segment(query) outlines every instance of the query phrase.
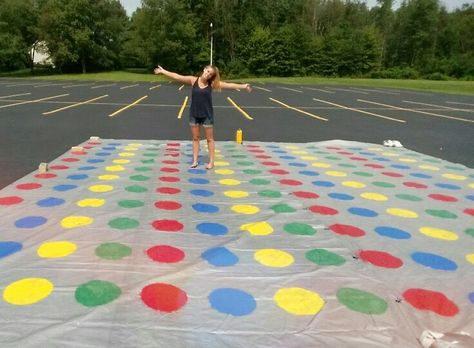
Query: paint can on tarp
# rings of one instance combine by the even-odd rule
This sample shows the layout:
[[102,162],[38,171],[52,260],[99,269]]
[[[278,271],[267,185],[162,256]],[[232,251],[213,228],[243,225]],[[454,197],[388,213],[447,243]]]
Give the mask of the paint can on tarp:
[[239,128],[236,132],[236,141],[238,144],[242,144],[243,142],[243,133],[241,129]]
[[40,163],[38,168],[38,172],[42,174],[43,173],[44,173],[48,172],[49,168],[48,167],[48,163],[46,163],[42,162],[44,163]]

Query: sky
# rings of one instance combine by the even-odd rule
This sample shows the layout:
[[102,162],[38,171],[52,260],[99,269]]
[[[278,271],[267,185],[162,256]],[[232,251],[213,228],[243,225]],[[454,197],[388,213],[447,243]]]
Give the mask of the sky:
[[[127,12],[129,16],[141,5],[141,1],[139,0],[120,0],[121,3]],[[472,0],[441,0],[441,3],[445,5],[445,6],[448,10],[452,10],[456,8],[460,8],[464,3],[474,3]],[[376,0],[366,0],[367,5],[370,7],[374,6],[377,3]],[[395,1],[395,3],[397,3],[402,0],[398,0],[400,1]]]

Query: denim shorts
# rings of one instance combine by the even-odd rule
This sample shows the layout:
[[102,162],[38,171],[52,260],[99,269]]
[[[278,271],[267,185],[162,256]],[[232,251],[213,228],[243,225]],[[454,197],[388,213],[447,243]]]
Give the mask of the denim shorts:
[[189,125],[192,126],[196,126],[201,125],[206,128],[210,128],[213,127],[214,122],[212,121],[214,120],[209,117],[201,118],[199,118],[191,116],[189,118]]

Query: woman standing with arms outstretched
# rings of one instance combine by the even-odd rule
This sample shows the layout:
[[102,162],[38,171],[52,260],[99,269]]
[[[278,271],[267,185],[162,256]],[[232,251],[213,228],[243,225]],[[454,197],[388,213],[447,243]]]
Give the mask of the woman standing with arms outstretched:
[[192,135],[193,160],[191,168],[196,168],[198,165],[199,145],[200,139],[200,127],[203,127],[208,145],[209,159],[206,169],[212,169],[214,165],[215,151],[214,136],[213,131],[214,119],[212,99],[212,90],[221,91],[221,89],[245,89],[250,92],[252,87],[248,84],[231,83],[220,81],[219,69],[213,65],[209,65],[203,68],[203,72],[200,77],[182,75],[172,72],[166,70],[160,66],[154,69],[155,74],[162,74],[173,79],[192,86],[192,92],[189,119]]

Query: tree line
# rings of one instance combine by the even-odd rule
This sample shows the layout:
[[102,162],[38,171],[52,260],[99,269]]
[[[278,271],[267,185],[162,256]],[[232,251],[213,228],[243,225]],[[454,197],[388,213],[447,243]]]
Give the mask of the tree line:
[[363,1],[349,0],[142,0],[141,6],[129,18],[118,0],[0,0],[0,71],[12,71],[27,68],[34,69],[32,50],[47,52],[58,72],[80,72],[117,70],[127,68],[141,68],[149,71],[157,64],[185,73],[196,72],[209,63],[210,41],[212,36],[214,62],[229,76],[355,76],[394,78],[414,78],[421,77],[435,79],[458,78],[473,80],[474,76],[474,3],[466,4],[450,13],[436,0],[405,0],[395,9],[393,0],[377,0],[377,6],[369,9]]

